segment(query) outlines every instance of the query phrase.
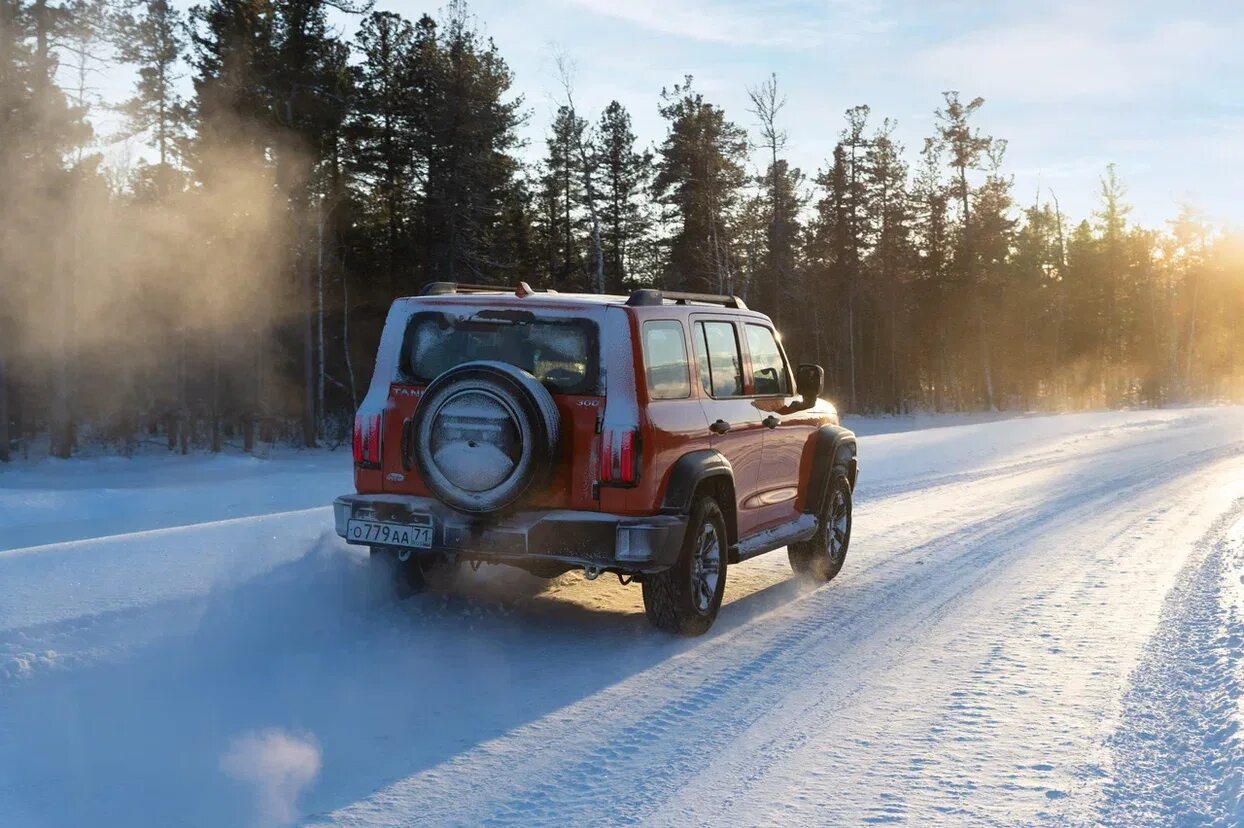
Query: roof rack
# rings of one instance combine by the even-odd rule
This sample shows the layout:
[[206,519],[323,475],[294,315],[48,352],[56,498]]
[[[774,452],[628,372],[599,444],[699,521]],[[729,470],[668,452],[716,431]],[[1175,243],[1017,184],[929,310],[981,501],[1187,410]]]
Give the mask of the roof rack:
[[419,292],[419,296],[431,296],[470,293],[507,293],[512,291],[516,296],[524,297],[537,293],[547,293],[554,294],[558,292],[551,289],[533,289],[526,281],[521,281],[515,286],[488,285],[438,281],[426,284]]
[[677,304],[699,303],[721,305],[725,307],[743,310],[747,309],[746,303],[736,296],[661,290],[649,288],[643,288],[633,291],[625,304],[632,306],[647,306],[660,305],[669,300]]

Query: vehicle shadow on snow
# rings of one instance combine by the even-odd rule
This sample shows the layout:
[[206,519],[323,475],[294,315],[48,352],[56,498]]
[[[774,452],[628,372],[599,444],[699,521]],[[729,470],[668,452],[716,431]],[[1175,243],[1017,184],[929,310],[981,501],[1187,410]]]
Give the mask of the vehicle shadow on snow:
[[806,587],[775,572],[736,578],[715,628],[703,639],[678,639],[651,630],[644,618],[638,585],[627,588],[603,580],[583,585],[576,574],[547,582],[505,567],[458,571],[420,595],[398,601],[382,567],[372,567],[366,555],[327,535],[299,558],[249,580],[221,586],[203,598],[153,616],[164,628],[118,660],[103,661],[12,687],[6,766],[19,769],[11,785],[55,785],[72,796],[32,793],[50,825],[102,819],[123,824],[241,824],[254,820],[251,791],[222,773],[221,760],[237,737],[278,727],[319,745],[323,769],[299,802],[303,813],[330,811],[578,701],[689,649],[699,647],[800,594]]
[[530,634],[569,634],[570,638],[594,637],[599,645],[627,636],[640,636],[639,646],[672,646],[679,651],[720,635],[807,592],[812,587],[796,579],[787,569],[776,575],[772,569],[731,568],[722,610],[708,636],[700,639],[680,639],[655,631],[646,621],[640,584],[624,585],[611,573],[589,582],[577,571],[552,579],[538,578],[511,566],[484,566],[474,572],[464,565],[448,573],[433,573],[426,592],[411,599],[422,617],[464,615],[478,619],[495,618]]

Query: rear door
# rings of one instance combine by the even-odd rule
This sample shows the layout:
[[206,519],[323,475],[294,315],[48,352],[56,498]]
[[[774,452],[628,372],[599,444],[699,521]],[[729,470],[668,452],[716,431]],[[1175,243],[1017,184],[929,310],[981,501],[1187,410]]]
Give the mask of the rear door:
[[733,468],[738,508],[738,526],[740,538],[748,535],[757,529],[763,519],[757,498],[764,438],[763,414],[746,390],[740,329],[732,318],[698,314],[693,317],[692,337],[702,405],[710,430],[710,445],[728,459]]
[[600,503],[593,494],[592,468],[580,459],[591,455],[598,419],[604,403],[600,353],[600,326],[604,317],[604,306],[546,306],[537,302],[488,296],[457,302],[455,296],[414,301],[391,358],[394,381],[390,387],[384,427],[383,454],[383,490],[390,493],[426,496],[432,495],[420,478],[405,438],[427,384],[444,371],[471,359],[505,361],[533,374],[550,391],[561,416],[561,457],[545,490],[532,493],[524,502],[525,508],[567,508],[598,511]]

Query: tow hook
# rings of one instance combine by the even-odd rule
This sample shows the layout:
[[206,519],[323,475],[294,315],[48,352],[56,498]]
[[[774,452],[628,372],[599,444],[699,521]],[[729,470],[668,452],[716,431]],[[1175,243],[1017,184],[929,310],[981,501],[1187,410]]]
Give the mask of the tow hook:
[[403,563],[408,562],[411,558],[413,554],[413,550],[408,547],[399,547],[397,554],[398,560]]
[[596,579],[603,573],[603,569],[598,566],[584,566],[584,573],[585,579],[591,581]]

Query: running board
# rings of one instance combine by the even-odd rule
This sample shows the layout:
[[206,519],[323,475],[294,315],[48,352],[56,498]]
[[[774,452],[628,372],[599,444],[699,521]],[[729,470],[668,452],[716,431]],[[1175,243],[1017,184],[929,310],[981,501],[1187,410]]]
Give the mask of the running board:
[[816,516],[804,513],[791,522],[764,530],[741,541],[730,550],[729,563],[737,563],[796,542],[806,541],[816,533]]

